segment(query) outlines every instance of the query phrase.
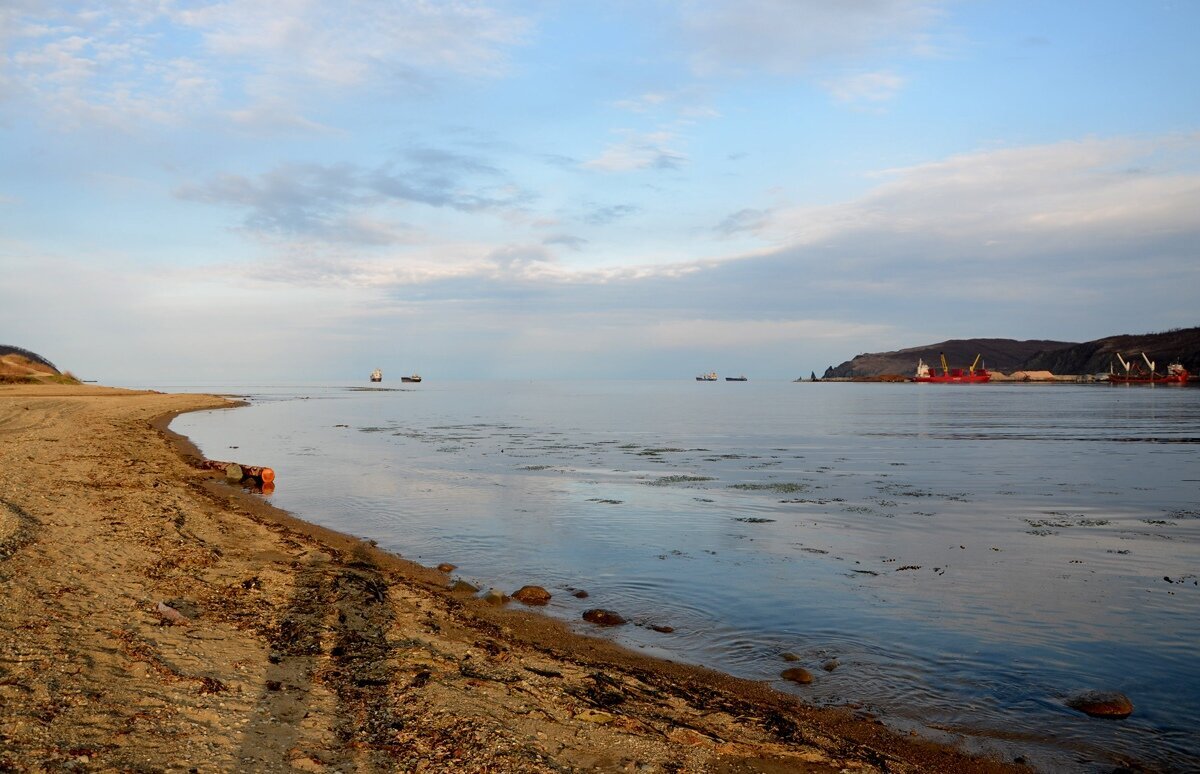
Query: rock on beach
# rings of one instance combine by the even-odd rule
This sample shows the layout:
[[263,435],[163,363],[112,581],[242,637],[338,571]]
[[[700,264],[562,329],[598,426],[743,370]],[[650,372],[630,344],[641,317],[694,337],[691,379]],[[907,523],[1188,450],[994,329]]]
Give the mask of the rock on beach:
[[534,585],[525,585],[512,594],[512,598],[528,605],[544,605],[548,603],[552,597],[550,593],[542,587]]
[[799,684],[809,684],[813,682],[813,676],[808,670],[802,667],[793,667],[782,671],[781,677],[792,682]]
[[627,622],[621,615],[613,611],[597,608],[586,610],[582,615],[583,619],[595,624],[602,626],[616,626],[623,625]]
[[1134,707],[1129,698],[1120,692],[1092,691],[1073,696],[1066,702],[1067,706],[1093,717],[1120,719],[1128,717],[1133,711]]

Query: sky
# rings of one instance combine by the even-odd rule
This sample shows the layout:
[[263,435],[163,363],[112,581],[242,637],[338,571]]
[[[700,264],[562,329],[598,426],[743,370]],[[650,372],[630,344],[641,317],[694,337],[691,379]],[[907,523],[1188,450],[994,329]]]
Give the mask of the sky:
[[445,0],[228,0],[224,2],[0,0],[0,342],[31,349],[80,376],[109,383],[360,381],[376,366],[392,377],[419,371],[426,379],[687,378],[709,370],[764,379],[805,377],[857,355],[974,336],[1074,341],[1200,325],[1200,3],[1193,0],[842,0]]

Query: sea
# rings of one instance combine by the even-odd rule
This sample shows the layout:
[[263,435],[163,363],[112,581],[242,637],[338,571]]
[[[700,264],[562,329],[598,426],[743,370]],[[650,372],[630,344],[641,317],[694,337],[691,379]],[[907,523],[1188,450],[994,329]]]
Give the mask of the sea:
[[[238,395],[247,407],[185,414],[171,424],[211,458],[273,467],[278,477],[270,502],[304,519],[358,536],[426,565],[454,563],[453,578],[509,593],[528,583],[554,594],[544,613],[639,651],[764,682],[818,705],[844,705],[897,729],[1048,771],[1200,771],[1200,579],[1200,389],[1175,385],[1037,384],[974,385],[667,381],[427,381],[418,385],[142,385]],[[1066,705],[1071,697],[1090,690],[1124,692],[1136,709],[1124,720],[1090,718]],[[584,609],[614,609],[630,623],[604,630],[581,620]],[[799,664],[815,675],[810,685],[789,684],[779,673]]]

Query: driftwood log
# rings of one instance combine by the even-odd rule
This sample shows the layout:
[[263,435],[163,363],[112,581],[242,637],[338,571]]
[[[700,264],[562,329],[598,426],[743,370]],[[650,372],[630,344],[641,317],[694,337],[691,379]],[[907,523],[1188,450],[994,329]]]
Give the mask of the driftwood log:
[[256,483],[263,485],[273,483],[275,476],[274,470],[268,467],[243,465],[235,462],[212,460],[204,460],[199,466],[204,469],[224,471],[227,479],[233,482],[242,482],[252,478]]

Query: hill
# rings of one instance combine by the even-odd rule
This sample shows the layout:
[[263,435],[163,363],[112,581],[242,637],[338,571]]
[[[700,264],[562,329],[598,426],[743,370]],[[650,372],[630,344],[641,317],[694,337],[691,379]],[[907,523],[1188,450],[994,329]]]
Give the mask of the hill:
[[952,367],[968,367],[978,353],[989,370],[1010,373],[1014,370],[1051,372],[1060,375],[1106,373],[1118,352],[1127,359],[1138,358],[1143,351],[1163,371],[1170,362],[1181,362],[1188,371],[1194,374],[1200,373],[1200,326],[1157,333],[1115,335],[1083,343],[1074,343],[1044,340],[978,339],[953,340],[890,352],[861,354],[825,371],[824,378],[876,377],[892,374],[912,375],[919,358],[934,367],[939,363],[939,353],[945,354]]
[[44,357],[18,347],[7,345],[0,345],[0,383],[49,381],[75,383],[75,378],[69,374],[60,373],[56,366]]
[[827,369],[823,378],[875,377],[887,374],[910,375],[915,372],[918,359],[935,366],[939,363],[939,354],[944,353],[951,366],[965,368],[971,365],[977,355],[981,355],[981,363],[991,370],[1008,371],[1024,368],[1029,358],[1080,345],[1074,343],[1045,340],[1020,341],[1008,339],[957,339],[890,352],[861,354],[835,367]]
[[1200,373],[1200,326],[1158,333],[1134,335],[1128,334],[1116,335],[1068,347],[1035,354],[1021,366],[1027,370],[1048,370],[1058,374],[1085,374],[1107,372],[1117,353],[1128,359],[1139,358],[1142,351],[1162,372],[1170,362],[1181,362],[1190,373]]
[[32,364],[36,364],[48,368],[50,373],[59,373],[57,367],[47,359],[37,354],[19,347],[4,344],[0,344],[0,359],[13,355],[23,358]]

